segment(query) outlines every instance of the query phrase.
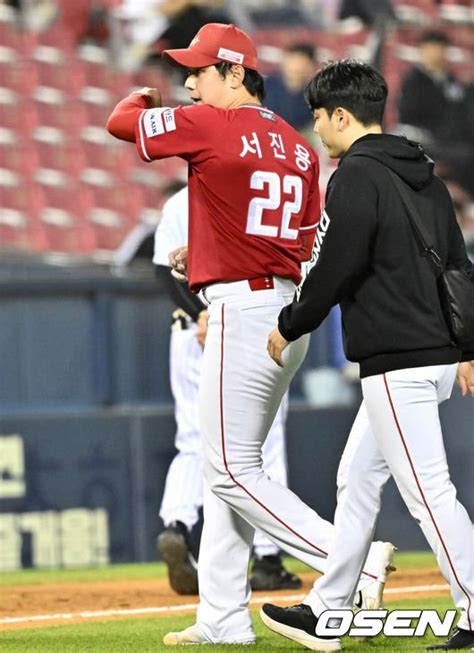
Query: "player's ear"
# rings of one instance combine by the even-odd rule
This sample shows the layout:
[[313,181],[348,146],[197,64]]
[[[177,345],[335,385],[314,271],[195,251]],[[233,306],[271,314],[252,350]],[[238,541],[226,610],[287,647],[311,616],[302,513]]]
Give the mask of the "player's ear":
[[239,64],[233,64],[230,69],[231,81],[233,88],[243,83],[245,75],[245,70],[243,66]]

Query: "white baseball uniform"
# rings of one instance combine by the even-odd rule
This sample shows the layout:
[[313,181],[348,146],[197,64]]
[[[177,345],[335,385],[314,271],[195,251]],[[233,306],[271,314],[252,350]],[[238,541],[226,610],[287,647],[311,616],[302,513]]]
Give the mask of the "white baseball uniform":
[[[175,444],[178,451],[168,470],[160,511],[160,515],[166,527],[174,521],[182,521],[190,531],[199,519],[199,511],[203,502],[203,478],[201,438],[199,428],[198,393],[202,367],[203,349],[196,337],[196,324],[190,320],[187,329],[181,328],[179,323],[172,329],[170,348],[170,377],[172,393],[175,401],[175,417],[177,425]],[[161,219],[155,233],[154,264],[168,266],[168,252],[188,243],[188,190],[186,186],[167,200],[163,207]],[[289,398],[285,395],[268,435],[262,451],[264,469],[270,478],[283,485],[287,486],[287,471],[285,433],[285,425]],[[257,529],[255,533],[254,550],[258,557],[277,554],[280,549]]]

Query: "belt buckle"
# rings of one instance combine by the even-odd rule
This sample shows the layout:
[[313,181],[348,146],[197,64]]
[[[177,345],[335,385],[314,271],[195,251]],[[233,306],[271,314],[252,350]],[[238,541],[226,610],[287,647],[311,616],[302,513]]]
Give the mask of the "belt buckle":
[[266,277],[261,277],[253,279],[248,280],[249,287],[253,291],[265,290],[274,288],[274,282],[273,277],[269,276],[264,276]]

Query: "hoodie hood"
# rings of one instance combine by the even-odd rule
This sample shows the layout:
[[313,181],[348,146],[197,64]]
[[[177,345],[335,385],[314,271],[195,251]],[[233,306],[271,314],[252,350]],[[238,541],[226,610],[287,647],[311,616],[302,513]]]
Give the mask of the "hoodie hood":
[[428,185],[432,181],[434,163],[425,153],[421,145],[404,137],[386,134],[368,134],[355,141],[341,159],[341,163],[346,157],[357,156],[369,157],[378,161],[401,177],[407,184],[415,190],[420,190]]

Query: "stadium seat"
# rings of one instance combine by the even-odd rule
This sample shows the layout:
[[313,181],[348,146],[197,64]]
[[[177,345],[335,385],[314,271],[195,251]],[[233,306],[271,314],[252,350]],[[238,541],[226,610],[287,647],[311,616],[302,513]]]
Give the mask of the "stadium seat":
[[34,141],[38,152],[39,162],[42,167],[65,171],[74,174],[79,175],[85,164],[85,158],[79,141],[66,135],[64,131],[54,127],[40,125],[33,133]]
[[40,44],[34,50],[32,54],[32,59],[35,63],[37,74],[38,84],[49,87],[58,88],[70,94],[79,92],[85,82],[84,71],[80,63],[76,58],[66,51],[60,48],[49,45]]
[[96,250],[96,242],[94,232],[91,228],[87,218],[92,205],[92,196],[80,188],[76,179],[60,171],[41,168],[35,173],[35,181],[42,191],[44,199],[43,207],[38,215],[40,223],[48,245],[48,250],[66,253],[89,254]]
[[119,98],[106,89],[101,87],[84,86],[79,93],[79,99],[86,114],[87,123],[92,126],[105,127],[108,118],[112,110]]
[[38,86],[34,91],[32,97],[32,106],[34,107],[37,119],[37,123],[44,126],[56,127],[62,130],[70,137],[74,136],[78,139],[81,129],[86,125],[87,119],[87,115],[81,103],[61,90],[47,86]]
[[0,170],[0,245],[5,248],[35,251],[39,252],[47,250],[47,241],[44,233],[38,223],[37,218],[43,206],[44,199],[40,189],[30,184],[24,184],[21,175],[10,171]]
[[162,194],[161,190],[165,182],[164,177],[152,166],[145,164],[130,169],[129,176],[129,182],[140,188],[142,194],[144,206],[149,209],[153,209],[157,210],[161,205],[162,201]]
[[431,24],[437,20],[438,16],[438,6],[433,2],[426,2],[426,0],[395,0],[394,5],[395,13],[398,20],[402,23],[410,24],[425,27]]
[[442,20],[460,24],[468,25],[472,26],[474,23],[474,8],[471,2],[463,2],[460,0],[443,0],[439,8],[440,16]]
[[16,131],[24,136],[31,137],[31,134],[38,125],[38,116],[33,105],[30,103],[22,101],[22,99],[14,90],[3,87],[0,87],[0,105],[1,127]]
[[13,62],[0,62],[1,85],[17,92],[20,96],[25,97],[30,96],[39,83],[37,68],[32,60],[26,59],[18,58]]
[[140,189],[127,184],[119,184],[113,177],[99,176],[95,178],[82,177],[83,184],[93,196],[92,208],[89,214],[89,222],[94,231],[98,248],[105,250],[115,250],[120,244],[125,236],[137,222],[143,207],[143,199]]
[[128,171],[139,159],[138,155],[130,144],[124,144],[119,142],[110,135],[103,126],[98,127],[89,125],[81,131],[81,142],[85,155],[86,166],[94,168],[101,168],[107,170],[120,178],[122,178],[127,175]]

